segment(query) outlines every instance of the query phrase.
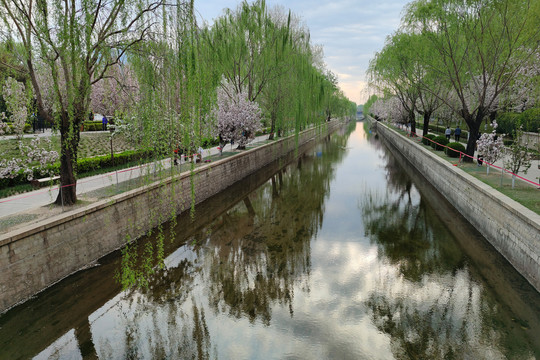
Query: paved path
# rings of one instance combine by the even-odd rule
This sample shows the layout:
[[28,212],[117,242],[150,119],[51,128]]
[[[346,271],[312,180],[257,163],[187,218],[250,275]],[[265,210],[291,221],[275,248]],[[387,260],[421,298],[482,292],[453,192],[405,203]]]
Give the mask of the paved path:
[[[6,198],[0,198],[0,218],[16,214],[20,212],[38,208],[50,204],[55,201],[58,194],[58,185],[29,192]],[[137,178],[154,171],[155,163],[149,163],[142,166],[110,173],[98,175],[81,179],[77,181],[77,194],[80,195]],[[203,153],[204,157],[220,154],[217,147],[212,148],[205,149]],[[264,135],[256,138],[247,145],[256,145],[267,139],[269,135]],[[161,161],[161,165],[163,169],[170,168],[172,160],[169,158]],[[224,151],[230,151],[234,149],[230,144],[225,146]]]

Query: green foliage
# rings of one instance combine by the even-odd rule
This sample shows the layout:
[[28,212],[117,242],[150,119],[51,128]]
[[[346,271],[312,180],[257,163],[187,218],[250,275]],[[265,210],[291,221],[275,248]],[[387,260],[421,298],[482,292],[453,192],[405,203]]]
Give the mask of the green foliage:
[[433,141],[429,141],[432,140],[437,136],[433,134],[427,134],[423,136],[422,143],[425,145],[431,146],[432,142]]
[[[25,123],[23,128],[23,132],[26,133],[31,133],[33,130],[33,128],[31,124],[27,123]],[[6,129],[6,134],[13,134],[14,132],[13,126],[11,122],[7,122],[8,127]]]
[[101,168],[105,168],[127,163],[133,161],[143,159],[150,159],[152,155],[152,152],[144,151],[127,151],[117,154],[115,154],[112,160],[110,155],[99,156],[90,158],[82,159],[78,159],[77,164],[79,173],[83,173],[95,170]]
[[526,132],[539,132],[540,126],[540,107],[534,107],[536,108],[531,108],[521,113],[510,113],[512,112],[503,113],[497,116],[497,122],[498,126],[496,130],[498,134],[506,134],[512,136],[522,125],[522,130]]
[[512,134],[519,125],[517,125],[522,114],[516,113],[511,113],[503,113],[498,115],[496,120],[498,125],[496,132],[500,134]]
[[433,138],[433,141],[430,146],[436,150],[440,150],[438,151],[444,150],[444,145],[447,145],[449,141],[448,140],[446,137],[447,136],[440,135]]
[[445,148],[445,152],[448,156],[456,158],[460,156],[460,152],[465,152],[465,149],[464,145],[458,142],[452,142],[447,145],[447,148]]
[[370,114],[371,106],[378,100],[378,96],[376,95],[371,95],[364,105],[363,108],[364,115],[365,114]]

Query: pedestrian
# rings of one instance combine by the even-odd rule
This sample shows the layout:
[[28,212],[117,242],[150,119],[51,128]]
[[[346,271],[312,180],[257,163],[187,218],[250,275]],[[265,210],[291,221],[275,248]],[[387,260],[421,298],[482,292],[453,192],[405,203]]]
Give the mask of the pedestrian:
[[478,153],[477,160],[477,166],[482,166],[483,162],[483,155],[479,154]]
[[445,133],[447,140],[450,140],[451,132],[451,130],[449,126],[448,125],[445,131]]
[[174,150],[173,149],[174,155],[174,165],[178,165],[178,160],[180,151],[180,147],[178,144]]
[[455,141],[458,142],[460,141],[461,130],[459,126],[460,125],[458,125],[455,130],[454,133],[455,137]]
[[198,149],[198,154],[199,162],[201,162],[202,164],[203,158],[203,151],[204,151],[202,147],[200,145]]
[[103,114],[102,123],[102,130],[105,131],[107,130],[107,126],[108,120],[106,116],[104,115]]

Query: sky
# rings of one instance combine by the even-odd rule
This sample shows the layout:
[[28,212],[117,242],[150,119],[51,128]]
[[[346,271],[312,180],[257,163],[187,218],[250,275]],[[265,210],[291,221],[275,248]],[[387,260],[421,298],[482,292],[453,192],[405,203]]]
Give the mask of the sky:
[[[348,98],[358,104],[363,104],[370,94],[366,86],[366,70],[375,53],[383,48],[386,37],[396,31],[399,26],[402,11],[404,7],[410,0],[334,0],[325,2],[314,0],[267,0],[267,8],[279,5],[299,15],[310,31],[312,43],[323,46],[325,59],[328,69],[338,75],[339,85]],[[228,8],[235,9],[241,0],[195,0],[195,7],[200,17],[211,24],[213,20],[223,14],[223,9]]]

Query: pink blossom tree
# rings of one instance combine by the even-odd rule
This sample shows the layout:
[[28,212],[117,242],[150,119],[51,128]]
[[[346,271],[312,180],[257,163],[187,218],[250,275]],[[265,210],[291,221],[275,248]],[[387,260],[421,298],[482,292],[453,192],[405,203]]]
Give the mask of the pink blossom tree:
[[482,155],[483,159],[486,161],[487,169],[487,173],[489,174],[490,163],[491,165],[501,157],[504,146],[502,136],[497,136],[496,131],[497,125],[496,121],[493,121],[492,124],[493,129],[491,133],[483,133],[477,141],[477,148],[478,156]]
[[228,82],[224,82],[224,85],[219,88],[217,92],[217,104],[216,115],[218,123],[218,132],[220,139],[221,150],[227,142],[236,142],[239,149],[244,149],[247,143],[255,137],[255,133],[261,128],[261,121],[262,113],[259,106],[256,102],[248,100],[246,96],[243,92],[237,92]]
[[[25,174],[28,180],[32,180],[35,172],[49,173],[53,170],[47,165],[54,163],[58,158],[58,153],[51,149],[51,144],[49,139],[34,138],[29,145],[25,145],[21,140],[28,113],[27,100],[23,84],[10,77],[7,77],[2,93],[7,105],[7,110],[12,114],[9,118],[13,123],[13,127],[18,139],[18,146],[21,156],[19,157],[0,161],[0,178],[13,178],[22,173]],[[5,127],[0,126],[0,134],[5,133]],[[7,119],[6,113],[0,113],[0,117]],[[6,124],[1,121],[0,124]]]
[[[11,77],[7,77],[2,90],[2,94],[5,101],[7,109],[11,115],[9,118],[5,112],[0,113],[0,120],[11,120],[14,134],[15,133],[19,141],[22,137],[28,114],[26,103],[27,101],[24,84],[19,82]],[[0,122],[0,135],[8,132],[7,124]]]
[[393,96],[392,97],[382,98],[376,100],[371,107],[370,110],[378,119],[390,121],[400,124],[406,123],[408,118],[408,114],[406,110],[402,105],[402,103],[397,97]]
[[117,64],[109,68],[106,76],[92,86],[92,92],[90,96],[90,110],[102,114],[109,116],[115,115],[116,116],[120,113],[126,113],[129,108],[139,101],[139,84],[133,71],[129,66]]
[[514,188],[516,175],[521,170],[526,174],[531,165],[532,157],[531,152],[529,149],[529,141],[524,141],[523,130],[523,126],[521,126],[514,131],[514,142],[510,147],[506,149],[506,155],[504,159],[504,166],[509,169],[512,173],[512,188]]

